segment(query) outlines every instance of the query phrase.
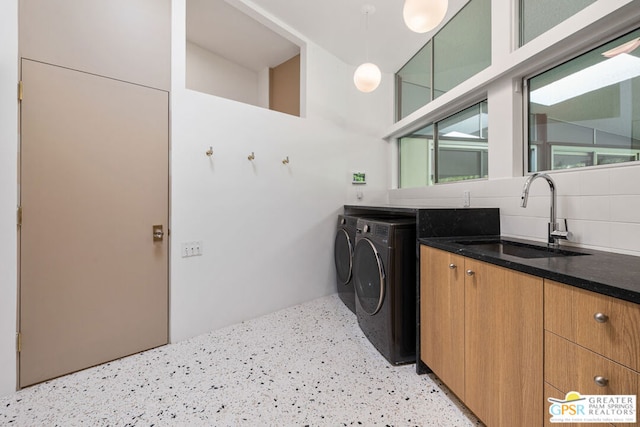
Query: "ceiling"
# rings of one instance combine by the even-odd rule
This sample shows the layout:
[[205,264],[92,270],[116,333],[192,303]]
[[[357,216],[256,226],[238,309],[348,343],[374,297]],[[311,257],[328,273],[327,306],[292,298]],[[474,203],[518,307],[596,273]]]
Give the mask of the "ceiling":
[[[377,64],[384,73],[396,73],[441,27],[424,34],[413,33],[404,25],[402,14],[403,0],[252,0],[252,4],[265,11],[315,44],[323,48],[344,62],[355,67],[368,60]],[[298,53],[299,47],[242,12],[230,4],[239,2],[246,6],[252,6],[248,0],[187,0],[187,36],[188,40],[243,66],[257,71],[266,67],[272,67],[281,63]],[[468,0],[449,0],[449,7],[444,22],[450,19]],[[366,18],[362,8],[366,5],[372,5],[376,10]]]

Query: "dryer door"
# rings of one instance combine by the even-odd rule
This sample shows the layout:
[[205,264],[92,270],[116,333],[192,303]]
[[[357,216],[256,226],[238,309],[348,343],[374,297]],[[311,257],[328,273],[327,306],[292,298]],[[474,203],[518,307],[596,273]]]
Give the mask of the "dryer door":
[[338,284],[345,285],[350,282],[352,274],[353,250],[353,246],[350,238],[347,232],[343,229],[338,229],[335,239],[334,248],[334,259],[336,268]]
[[354,260],[355,290],[360,305],[367,314],[372,315],[376,314],[381,308],[385,294],[385,274],[382,259],[373,242],[366,238],[362,238],[356,245]]

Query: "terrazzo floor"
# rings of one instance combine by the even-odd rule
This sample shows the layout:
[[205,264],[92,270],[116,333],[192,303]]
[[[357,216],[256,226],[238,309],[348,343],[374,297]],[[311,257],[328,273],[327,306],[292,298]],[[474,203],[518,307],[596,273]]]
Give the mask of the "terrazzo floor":
[[335,294],[174,344],[151,350],[24,389],[12,395],[0,397],[0,425],[21,426],[346,426],[472,426],[481,425],[433,375],[416,375],[414,364],[394,368],[376,351],[359,329],[356,319]]

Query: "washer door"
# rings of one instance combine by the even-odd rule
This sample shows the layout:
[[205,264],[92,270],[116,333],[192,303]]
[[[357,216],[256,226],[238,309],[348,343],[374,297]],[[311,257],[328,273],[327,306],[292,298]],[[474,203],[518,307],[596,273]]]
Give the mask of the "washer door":
[[355,290],[356,294],[361,306],[365,312],[370,315],[376,314],[381,309],[385,294],[385,276],[384,267],[380,256],[374,244],[367,238],[360,239],[356,246],[354,258]]
[[353,246],[350,238],[347,232],[343,229],[339,229],[336,234],[334,246],[334,259],[336,268],[338,284],[345,285],[351,280],[352,274],[353,250]]

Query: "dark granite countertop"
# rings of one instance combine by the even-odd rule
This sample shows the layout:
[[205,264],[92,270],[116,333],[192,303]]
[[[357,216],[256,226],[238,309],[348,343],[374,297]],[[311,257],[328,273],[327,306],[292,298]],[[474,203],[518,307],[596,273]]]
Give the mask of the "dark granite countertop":
[[[574,252],[578,252],[587,255],[575,256],[540,258],[524,258],[496,252],[489,248],[483,249],[482,245],[466,245],[457,242],[466,241],[488,241],[500,239],[500,236],[485,236],[478,237],[457,237],[423,238],[418,239],[419,243],[496,265],[581,288],[635,303],[640,304],[640,257],[572,247],[561,246],[561,248]],[[504,240],[544,247],[543,243],[505,237]]]
[[417,238],[425,237],[464,236],[495,235],[500,233],[500,217],[498,208],[462,208],[440,207],[425,207],[382,205],[344,205],[344,213],[348,215],[373,215],[377,214],[412,217],[416,218],[417,224]]
[[409,216],[415,216],[421,208],[417,207],[409,206],[402,206],[386,204],[378,204],[374,205],[344,205],[344,212],[347,214],[357,214],[373,212],[379,212],[384,213],[397,214]]

